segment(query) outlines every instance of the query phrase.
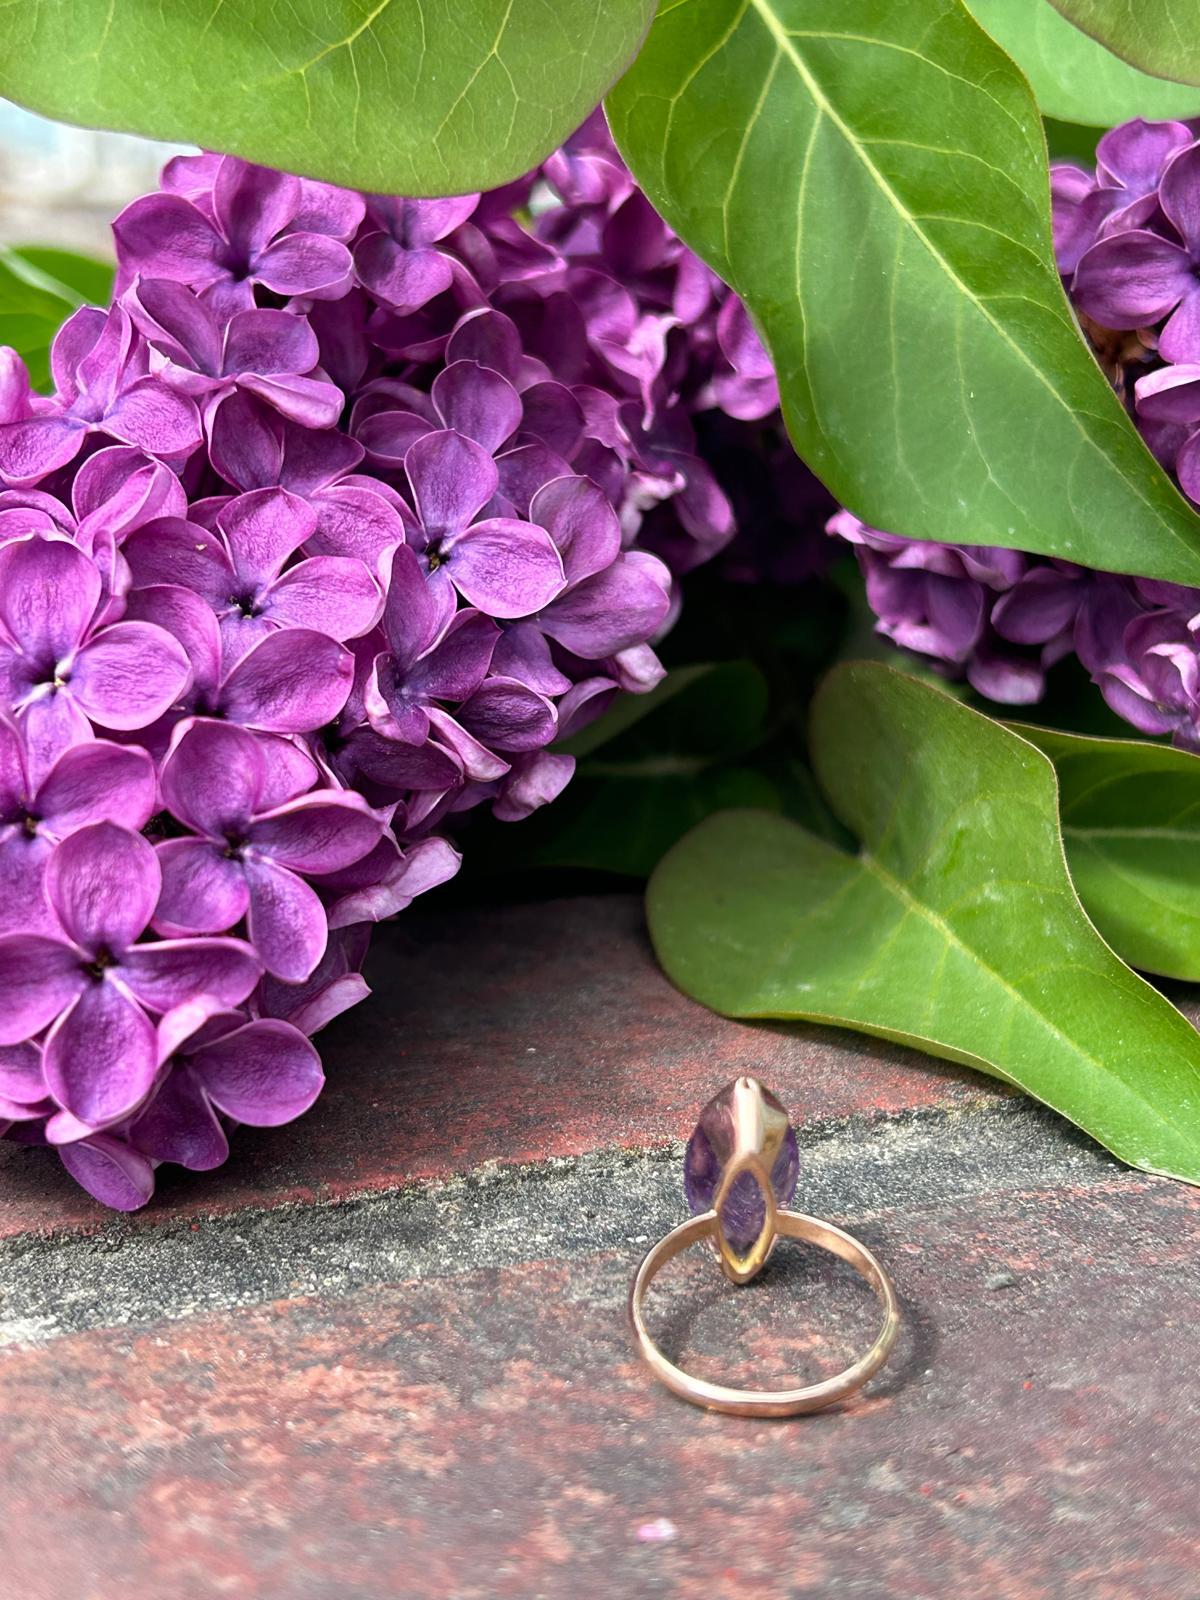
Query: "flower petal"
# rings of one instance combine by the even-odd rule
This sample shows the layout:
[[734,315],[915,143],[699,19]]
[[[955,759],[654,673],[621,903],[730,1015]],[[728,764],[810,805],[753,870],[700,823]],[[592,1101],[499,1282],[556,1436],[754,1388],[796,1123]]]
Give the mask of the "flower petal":
[[203,596],[216,609],[229,606],[235,580],[234,569],[226,549],[217,535],[185,519],[169,517],[154,520],[132,533],[124,542],[122,548],[130,567],[135,588],[167,584],[184,586]]
[[84,1141],[60,1147],[59,1155],[64,1167],[80,1186],[103,1204],[118,1211],[133,1211],[148,1203],[154,1193],[154,1172],[149,1161],[125,1142],[109,1135],[98,1132]]
[[557,726],[556,712],[550,701],[518,681],[492,676],[457,710],[456,716],[463,727],[490,749],[507,752],[539,750],[554,739]]
[[413,492],[415,503],[428,539],[432,542],[464,530],[491,498],[498,484],[498,472],[490,453],[474,441],[457,432],[444,430],[426,434],[411,446],[405,458],[405,467]]
[[138,380],[124,391],[104,416],[103,429],[113,437],[141,448],[152,455],[169,457],[184,454],[196,448],[202,438],[199,415],[191,398],[174,390],[158,378],[148,376]]
[[139,748],[97,740],[68,749],[48,773],[36,796],[35,807],[44,827],[59,839],[80,827],[99,821],[119,822],[131,829],[141,829],[155,810],[157,791],[154,763],[146,752]]
[[619,522],[608,498],[598,486],[587,478],[572,476],[555,479],[538,489],[530,502],[528,521],[546,528],[560,553],[566,577],[572,585],[610,566],[621,552],[621,532]]
[[213,467],[229,484],[244,491],[280,484],[283,470],[284,424],[276,412],[239,389],[223,396],[206,418],[209,435],[209,451]]
[[653,636],[666,618],[670,604],[670,574],[666,567],[644,553],[628,554],[566,592],[545,609],[539,619],[543,631],[573,653],[586,660],[601,660]]
[[573,775],[576,763],[574,757],[543,750],[519,757],[502,783],[501,793],[493,804],[493,814],[501,821],[521,821],[543,805],[557,798]]
[[450,287],[454,279],[451,260],[441,252],[426,248],[406,249],[384,233],[372,233],[363,238],[355,249],[354,266],[364,286],[379,300],[403,314],[417,311]]
[[233,315],[226,327],[224,341],[223,371],[230,376],[242,374],[301,374],[309,372],[319,361],[319,349],[316,337],[305,318],[284,310],[256,308]]
[[354,261],[345,245],[324,235],[313,233],[291,233],[278,240],[259,256],[255,263],[255,275],[266,287],[281,295],[323,294],[349,284]]
[[359,560],[343,557],[317,556],[291,567],[270,588],[264,597],[266,614],[271,618],[295,626],[317,629],[340,641],[356,638],[370,631],[378,620],[383,604],[383,596],[369,569]]
[[154,1027],[140,1006],[111,981],[88,982],[48,1034],[43,1055],[43,1073],[52,1095],[64,1109],[92,1128],[100,1128],[127,1116],[153,1087],[158,1065]]
[[334,796],[328,792],[305,795],[255,819],[248,833],[254,854],[301,873],[331,873],[353,863],[373,849],[382,834],[382,822],[357,795]]
[[302,982],[312,973],[325,951],[328,932],[325,911],[315,891],[294,873],[269,861],[250,860],[245,864],[250,896],[247,931],[268,972],[286,982]]
[[226,1006],[239,1006],[250,994],[261,975],[262,966],[251,947],[241,939],[200,937],[166,940],[137,946],[125,952],[121,967],[122,979],[131,992],[151,1011],[164,1014],[193,997],[206,995]]
[[264,779],[264,765],[257,737],[236,725],[205,719],[188,722],[178,731],[161,773],[163,796],[169,810],[188,827],[215,840],[243,832],[259,805]]
[[106,820],[77,830],[57,846],[46,867],[46,893],[67,934],[83,950],[90,953],[104,951],[115,958],[137,939],[150,922],[160,890],[161,875],[154,849],[143,836]]
[[269,634],[242,657],[225,682],[221,696],[224,713],[231,720],[269,732],[294,733],[311,731],[333,721],[344,707],[353,683],[354,659],[344,647],[320,632],[292,627]]
[[494,453],[522,424],[522,398],[510,382],[499,373],[472,361],[458,360],[443,368],[434,379],[431,394],[445,427],[474,440],[490,453]]
[[260,1019],[250,1023],[191,1056],[191,1068],[211,1099],[225,1114],[248,1126],[271,1127],[286,1124],[310,1108],[321,1092],[325,1079],[318,1053],[305,1036],[290,1023],[275,1019]]
[[166,193],[143,195],[124,209],[112,224],[119,262],[131,275],[140,273],[150,278],[165,279],[201,288],[223,274],[219,259],[223,246],[211,223],[195,205],[180,196]]
[[93,561],[66,539],[34,536],[15,540],[0,546],[0,626],[38,666],[51,666],[69,656],[82,640],[99,604],[102,589],[101,576]]
[[1109,328],[1128,329],[1154,322],[1168,313],[1193,286],[1194,280],[1189,255],[1180,246],[1149,231],[1137,229],[1101,240],[1082,255],[1072,285],[1073,298],[1080,309]]
[[155,1096],[129,1129],[129,1139],[155,1161],[170,1161],[194,1171],[209,1171],[223,1164],[230,1152],[226,1136],[206,1096],[186,1062],[175,1066]]
[[119,622],[97,634],[77,655],[70,679],[71,695],[93,721],[108,729],[123,731],[143,728],[164,714],[183,694],[192,672],[181,643],[160,627],[144,622]]
[[50,414],[0,424],[0,478],[13,485],[35,484],[49,473],[73,460],[78,453],[87,431],[86,425],[71,417]]
[[400,514],[382,495],[356,485],[342,484],[321,492],[311,502],[317,517],[317,529],[306,545],[311,554],[347,557],[363,561],[374,573],[384,570],[389,553],[404,541],[405,533],[404,523]]
[[271,582],[287,560],[315,531],[316,515],[305,501],[280,487],[250,491],[236,498],[218,515],[218,525],[225,537],[239,578],[247,585],[257,587]]
[[18,719],[25,746],[29,780],[35,785],[40,784],[58,758],[73,745],[90,741],[93,736],[92,726],[67,688],[32,699],[21,713]]
[[236,925],[245,914],[249,900],[241,863],[231,859],[220,847],[204,839],[173,839],[156,846],[162,877],[162,889],[154,919],[155,930],[168,937],[223,933]]
[[17,1045],[37,1034],[55,1018],[79,991],[85,982],[78,955],[60,940],[23,933],[0,936],[0,992],[5,997],[0,1013],[0,1046]]
[[547,532],[534,524],[507,518],[494,518],[478,522],[456,537],[444,562],[459,592],[478,609],[495,618],[516,618],[530,615],[545,606],[563,590],[566,582],[561,557]]

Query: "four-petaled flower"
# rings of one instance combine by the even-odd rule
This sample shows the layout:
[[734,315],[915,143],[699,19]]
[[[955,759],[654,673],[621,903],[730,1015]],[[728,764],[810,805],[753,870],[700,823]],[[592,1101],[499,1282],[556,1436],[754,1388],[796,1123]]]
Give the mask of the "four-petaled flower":
[[163,766],[161,781],[166,805],[195,836],[168,840],[157,848],[163,881],[154,926],[169,935],[221,932],[245,919],[250,939],[268,971],[287,982],[307,980],[325,952],[328,928],[321,900],[300,874],[331,873],[363,857],[380,839],[384,823],[357,794],[325,789],[296,795],[292,787],[292,769],[269,763],[264,745],[237,727],[202,720],[184,724]]
[[82,827],[55,847],[45,869],[45,889],[61,930],[58,935],[15,933],[0,937],[0,987],[6,998],[0,1021],[0,1046],[28,1040],[47,1027],[42,1069],[47,1089],[66,1115],[60,1136],[78,1136],[120,1120],[135,1110],[153,1086],[158,1064],[156,1034],[149,1013],[160,1015],[202,993],[229,1007],[242,1003],[256,984],[263,966],[251,947],[237,938],[188,938],[139,944],[155,913],[163,878],[154,849],[146,839],[109,821]]

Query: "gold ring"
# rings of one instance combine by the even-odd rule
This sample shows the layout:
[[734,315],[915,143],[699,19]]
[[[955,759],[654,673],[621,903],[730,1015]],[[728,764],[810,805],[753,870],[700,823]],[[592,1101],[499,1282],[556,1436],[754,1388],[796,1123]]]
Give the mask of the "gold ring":
[[[756,1079],[742,1076],[712,1099],[705,1108],[687,1149],[684,1180],[693,1217],[675,1228],[649,1250],[635,1274],[629,1297],[629,1314],[636,1343],[649,1368],[672,1392],[696,1405],[731,1414],[775,1417],[816,1412],[859,1390],[886,1361],[899,1331],[900,1313],[893,1285],[873,1252],[836,1224],[787,1209],[798,1177],[798,1147],[782,1103]],[[870,1349],[842,1373],[805,1387],[777,1390],[745,1390],[713,1383],[684,1372],[659,1350],[645,1326],[644,1303],[648,1287],[663,1266],[693,1244],[707,1238],[714,1243],[727,1279],[738,1284],[750,1281],[762,1268],[780,1236],[803,1240],[833,1253],[854,1268],[873,1288],[885,1311],[881,1330]]]

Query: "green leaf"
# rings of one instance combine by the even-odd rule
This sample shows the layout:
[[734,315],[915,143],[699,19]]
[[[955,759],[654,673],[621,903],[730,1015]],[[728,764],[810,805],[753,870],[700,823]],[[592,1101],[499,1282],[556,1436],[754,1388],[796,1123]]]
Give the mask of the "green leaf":
[[1067,160],[1086,167],[1095,164],[1098,139],[1098,128],[1066,123],[1043,117],[1043,125],[1051,161]]
[[1105,127],[1137,116],[1150,120],[1181,119],[1200,114],[1200,95],[1195,88],[1173,84],[1141,72],[1071,25],[1047,0],[966,0],[969,11],[1026,74],[1043,114],[1066,122]]
[[1122,958],[1143,970],[1189,981],[1200,981],[1200,757],[1166,746],[1134,740],[1084,737],[1042,728],[1015,725],[1015,730],[1053,759],[1060,783],[1060,815],[1070,868],[1079,895],[1096,926]]
[[802,455],[836,494],[869,523],[907,536],[1018,547],[1105,568],[1200,582],[1200,521],[1154,462],[1079,336],[1052,259],[1045,144],[1031,92],[1013,64],[955,0],[667,0],[636,63],[608,100],[617,141],[654,203],[695,249],[746,299],[776,361],[789,429]]
[[[514,834],[508,824],[498,824],[472,843],[472,863],[485,856],[493,868],[507,871],[515,867],[588,868],[645,879],[670,847],[706,815],[734,804],[780,809],[784,806],[783,787],[772,775],[745,766],[744,759],[765,737],[768,690],[761,671],[747,661],[677,668],[648,696],[620,696],[608,714],[559,747],[578,756],[577,774],[562,797],[521,824]],[[786,785],[789,799],[797,790],[789,773]]]
[[115,268],[112,263],[55,247],[23,245],[11,247],[7,256],[39,275],[43,283],[69,301],[106,306],[111,300]]
[[351,0],[235,0],[7,0],[0,37],[0,92],[23,105],[62,120],[204,145],[269,165],[355,187],[417,195],[461,193],[511,180],[535,165],[579,124],[634,54],[653,13],[653,0]]
[[77,285],[84,281],[102,289],[101,300],[106,299],[111,283],[111,270],[70,253],[25,247],[14,249],[0,246],[0,343],[12,346],[26,361],[34,387],[45,389],[50,383],[48,359],[49,347],[62,322],[89,297]]
[[1051,0],[1057,10],[1075,26],[1125,60],[1157,77],[1200,86],[1200,37],[1194,0]]
[[[584,868],[646,879],[666,854],[690,829],[707,817],[731,807],[751,806],[767,811],[781,808],[780,796],[769,779],[751,768],[717,767],[689,775],[676,771],[646,772],[626,777],[587,773],[575,781],[565,797],[529,822],[541,822],[541,838],[522,837],[517,846],[523,860],[532,866]],[[505,857],[511,863],[511,846]]]
[[647,904],[653,943],[667,973],[685,992],[729,1016],[815,1019],[894,1039],[997,1074],[1043,1100],[1133,1164],[1200,1182],[1200,1039],[1179,1012],[1118,959],[1087,920],[1063,860],[1053,766],[1033,745],[1001,725],[892,669],[864,663],[834,669],[814,700],[811,744],[816,774],[833,809],[861,843],[857,856],[834,849],[783,818],[752,811],[710,817],[667,856],[650,882]]

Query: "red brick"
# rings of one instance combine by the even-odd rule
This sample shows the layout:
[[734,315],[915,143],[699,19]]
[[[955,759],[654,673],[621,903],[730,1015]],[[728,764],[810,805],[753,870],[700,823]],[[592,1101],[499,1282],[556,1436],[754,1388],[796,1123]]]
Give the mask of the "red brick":
[[[655,1385],[632,1356],[622,1312],[633,1251],[480,1270],[417,1284],[367,1284],[351,1294],[258,1305],[141,1330],[82,1334],[0,1360],[0,1568],[6,1600],[127,1600],[130,1595],[249,1600],[558,1600],[715,1600],[836,1595],[932,1600],[963,1592],[997,1600],[1171,1600],[1196,1593],[1200,1484],[1194,1420],[1200,1396],[1194,1358],[1200,1194],[1183,1186],[1121,1175],[1079,1191],[1004,1193],[875,1218],[868,1234],[896,1271],[907,1327],[895,1360],[868,1392],[838,1412],[780,1423],[721,1418],[692,1410]],[[751,1360],[772,1372],[826,1370],[862,1340],[871,1318],[854,1290],[779,1264],[756,1290],[721,1289],[699,1256],[686,1269],[696,1305],[712,1297],[688,1339],[694,1364],[747,1379]],[[667,1543],[639,1543],[637,1527],[665,1517],[678,1531]],[[998,1293],[987,1286],[999,1263],[1016,1282]]]

